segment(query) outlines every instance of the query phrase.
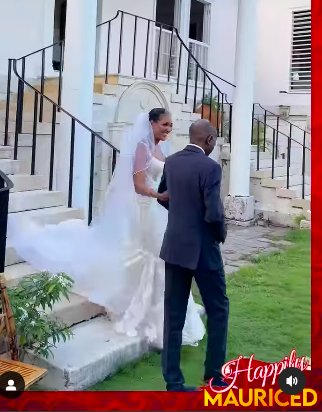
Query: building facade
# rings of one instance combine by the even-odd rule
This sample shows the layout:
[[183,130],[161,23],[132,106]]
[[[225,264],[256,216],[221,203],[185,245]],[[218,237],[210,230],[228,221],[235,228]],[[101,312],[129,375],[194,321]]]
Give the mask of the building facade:
[[[309,115],[311,95],[311,54],[310,45],[311,37],[310,0],[258,0],[257,4],[256,67],[254,101],[276,110],[280,106],[290,106],[294,114]],[[234,77],[236,46],[238,0],[136,0],[120,0],[116,2],[109,0],[97,0],[97,24],[113,19],[119,10],[164,24],[162,34],[160,63],[159,70],[161,76],[166,73],[172,25],[177,27],[181,37],[200,63],[211,72],[229,82],[234,83]],[[18,0],[0,0],[0,33],[2,40],[0,46],[0,92],[4,93],[7,70],[7,59],[20,57],[59,41],[65,39],[66,11],[66,0],[29,0],[22,2]],[[106,24],[97,30],[96,47],[96,62],[95,73],[102,76],[105,72],[107,28]],[[56,76],[59,65],[59,46],[46,55],[46,77]],[[123,50],[132,50],[134,18],[127,14],[123,22],[124,38],[128,37],[123,44]],[[41,62],[38,55],[33,61],[29,60],[26,77],[34,78],[41,77]],[[146,34],[146,21],[140,18],[137,23],[138,42],[137,47],[144,55],[143,39]],[[115,21],[111,38],[111,48],[117,55],[119,25],[121,21]],[[231,102],[234,88],[217,78],[213,77],[221,91],[226,92]],[[173,46],[173,72],[177,69],[176,55],[180,51]],[[155,50],[157,49],[159,28],[156,26],[153,38]],[[110,62],[110,72],[117,71],[117,62]],[[150,68],[155,70],[155,62],[151,61]],[[124,61],[123,66],[132,66]],[[191,76],[194,77],[193,66]]]

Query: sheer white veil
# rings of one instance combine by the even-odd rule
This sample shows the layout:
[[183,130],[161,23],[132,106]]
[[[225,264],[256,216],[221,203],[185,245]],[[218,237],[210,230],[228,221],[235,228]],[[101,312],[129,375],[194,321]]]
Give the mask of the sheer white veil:
[[136,246],[141,232],[138,204],[133,181],[133,174],[149,167],[155,147],[153,131],[150,123],[148,114],[142,114],[137,119],[133,127],[128,127],[124,132],[114,174],[108,187],[103,205],[97,218],[94,219],[92,224],[89,228],[85,221],[74,219],[66,220],[56,225],[39,225],[31,219],[13,214],[9,216],[8,229],[8,241],[16,250],[21,257],[35,268],[41,270],[47,270],[52,273],[66,272],[75,280],[75,291],[88,297],[91,301],[107,308],[116,315],[120,315],[128,307],[131,294],[134,289],[132,275],[127,269],[127,263],[133,254],[133,250],[138,250]]
[[102,220],[106,220],[106,215],[110,213],[115,213],[117,209],[124,207],[124,203],[133,200],[132,196],[134,192],[134,188],[133,175],[148,168],[152,159],[152,157],[156,147],[152,128],[148,114],[140,114],[136,120],[133,126],[126,127],[124,131],[120,147],[120,152],[117,156],[116,166],[111,180],[107,188],[104,200],[100,208],[99,217],[93,220],[93,225],[101,224]]

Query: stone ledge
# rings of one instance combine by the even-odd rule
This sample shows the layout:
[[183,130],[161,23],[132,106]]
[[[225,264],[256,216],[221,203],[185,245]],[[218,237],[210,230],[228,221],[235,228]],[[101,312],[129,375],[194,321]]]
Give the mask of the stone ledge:
[[47,390],[73,391],[82,390],[102,381],[107,377],[113,374],[122,367],[136,360],[138,360],[149,350],[149,346],[146,340],[138,337],[128,337],[123,335],[119,335],[113,330],[110,322],[105,318],[97,318],[78,325],[72,328],[74,336],[70,341],[64,342],[59,342],[53,350],[54,358],[45,359],[41,357],[34,357],[33,353],[28,352],[25,361],[30,363],[31,360],[35,365],[48,369],[48,374],[40,383],[41,388]]

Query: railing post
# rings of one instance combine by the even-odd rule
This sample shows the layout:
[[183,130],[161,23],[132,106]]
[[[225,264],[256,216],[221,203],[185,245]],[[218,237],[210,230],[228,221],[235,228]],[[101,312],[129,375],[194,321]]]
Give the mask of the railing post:
[[135,16],[134,36],[133,45],[132,65],[132,76],[134,76],[135,70],[135,64],[136,46],[137,28],[137,16]]
[[263,150],[265,153],[266,149],[266,132],[267,116],[267,110],[265,110],[264,117],[264,137]]
[[121,12],[121,23],[120,32],[119,49],[119,55],[118,70],[118,74],[122,73],[121,72],[122,61],[122,57],[123,39],[123,26],[124,14],[125,13]]
[[[23,58],[22,61],[22,70],[21,75],[22,81],[19,81],[18,86],[18,88],[20,84],[20,100],[19,98],[20,104],[18,121],[18,132],[21,133],[22,131],[23,116],[24,96],[24,89],[25,69],[25,58]],[[19,89],[18,92],[19,94]]]
[[55,142],[56,122],[56,108],[53,104],[52,117],[51,137],[50,157],[49,176],[49,191],[52,191],[53,187],[53,181],[54,167],[55,147]]
[[[195,80],[194,97],[193,111],[195,111],[197,104],[197,90],[198,76],[198,72],[199,68],[197,65],[196,67]],[[202,113],[203,111],[203,101],[201,102],[202,104]]]
[[221,93],[222,95],[221,112],[221,137],[225,136],[224,135],[224,95],[225,94]]
[[[210,99],[211,105],[212,107],[213,95],[213,84],[211,80],[210,93]],[[210,124],[212,121],[212,110],[210,110],[210,114],[209,118]],[[218,116],[218,111],[217,114]]]
[[[203,72],[204,76],[203,87],[202,100],[202,104],[201,109],[202,107],[202,112],[201,117],[204,118],[204,106],[205,92],[205,88],[206,76],[205,72]],[[210,103],[210,113],[211,111],[211,101]],[[198,65],[196,65],[196,71],[197,73],[197,69]]]
[[113,149],[112,160],[112,174],[113,174],[115,170],[117,157],[117,153],[115,149]]
[[180,44],[179,59],[178,64],[177,81],[177,85],[176,94],[179,94],[180,78],[181,65],[182,51],[182,43],[180,40]]
[[160,50],[161,44],[162,32],[163,26],[161,23],[159,33],[159,37],[157,53],[156,70],[156,80],[158,80],[159,63],[160,57]]
[[147,32],[146,45],[145,56],[144,73],[144,78],[148,77],[147,76],[147,67],[149,51],[149,46],[150,28],[150,20],[148,20]]
[[21,86],[22,80],[18,79],[18,92],[17,96],[16,115],[15,131],[14,146],[14,160],[17,160],[18,154],[19,137],[19,133],[21,133],[19,125],[20,123],[20,119],[22,116],[22,112],[21,114],[22,108],[21,100],[22,98],[22,88]]
[[12,59],[9,59],[8,62],[7,87],[6,106],[5,128],[4,141],[4,146],[7,146],[9,138],[8,133],[9,128],[10,112],[10,106],[11,88],[11,84],[12,64]]
[[305,160],[306,154],[306,132],[304,131],[303,141],[302,164],[302,199],[305,199],[305,172],[306,158]]
[[274,175],[275,171],[274,169],[275,165],[275,134],[276,130],[274,128],[273,131],[273,137],[272,154],[272,163],[271,178],[274,179]]
[[93,205],[94,185],[95,157],[95,136],[93,133],[91,136],[91,150],[90,171],[89,192],[89,196],[88,217],[88,225],[90,225],[92,221],[93,215]]
[[36,150],[37,138],[37,128],[38,100],[38,94],[39,93],[35,92],[34,104],[34,108],[33,127],[32,148],[31,163],[31,175],[34,175],[35,173]]
[[229,112],[230,113],[229,116],[229,136],[230,152],[231,150],[231,134],[232,118],[232,106],[233,105],[229,104],[230,107]]
[[[7,229],[9,196],[9,190],[2,190],[0,193],[0,274],[3,274],[5,269],[6,251],[6,239]],[[3,189],[5,187],[5,183],[0,175],[0,189]]]
[[258,115],[257,124],[258,124],[257,131],[257,171],[259,171],[260,167],[260,122],[259,117]]
[[253,144],[254,138],[254,124],[255,108],[255,104],[253,104],[252,115],[252,131],[251,140],[251,144]]
[[290,183],[289,185],[290,177],[290,171],[291,153],[291,146],[292,142],[291,138],[292,134],[292,123],[290,126],[290,133],[288,137],[287,154],[287,189],[289,189]]
[[45,51],[43,48],[42,53],[42,57],[41,76],[41,94],[40,99],[39,118],[39,122],[42,123],[43,121],[43,101],[44,89],[45,71]]
[[276,131],[277,129],[276,136],[276,151],[275,156],[277,157],[275,157],[277,160],[278,156],[278,148],[279,132],[279,128],[280,118],[281,117],[277,116],[277,127]]
[[70,208],[72,207],[73,191],[73,185],[74,165],[74,159],[75,139],[75,120],[76,119],[72,118],[71,129],[71,133],[70,154],[70,159],[69,176],[69,180],[68,201],[68,207]]
[[170,47],[169,55],[168,72],[168,82],[170,82],[171,72],[171,66],[172,56],[173,40],[174,29],[173,27],[171,32]]
[[220,119],[219,121],[220,113],[220,92],[218,88],[217,97],[217,120],[216,118],[217,122],[217,132],[219,136],[219,131],[220,123],[219,125]]
[[58,112],[60,112],[61,101],[62,89],[62,77],[63,67],[64,49],[64,43],[63,40],[60,44],[60,62],[59,75],[58,94]]
[[188,54],[187,69],[186,83],[185,98],[185,104],[187,104],[188,98],[188,94],[189,80],[189,76],[190,60],[191,56],[189,52]]
[[105,84],[108,84],[109,66],[109,62],[110,44],[111,26],[111,22],[109,22],[108,25],[108,37],[107,42],[106,59],[106,65],[105,80]]

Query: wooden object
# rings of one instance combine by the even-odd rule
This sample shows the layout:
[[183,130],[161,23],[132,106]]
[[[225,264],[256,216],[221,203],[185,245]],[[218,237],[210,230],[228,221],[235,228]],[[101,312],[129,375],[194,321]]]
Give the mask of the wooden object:
[[6,372],[15,372],[19,374],[23,377],[25,384],[25,390],[40,380],[47,375],[47,370],[23,363],[18,361],[18,349],[16,332],[15,327],[15,322],[7,292],[6,286],[2,275],[0,275],[0,287],[2,310],[3,312],[0,316],[0,335],[5,332],[9,350],[8,355],[9,359],[0,358],[0,376]]

